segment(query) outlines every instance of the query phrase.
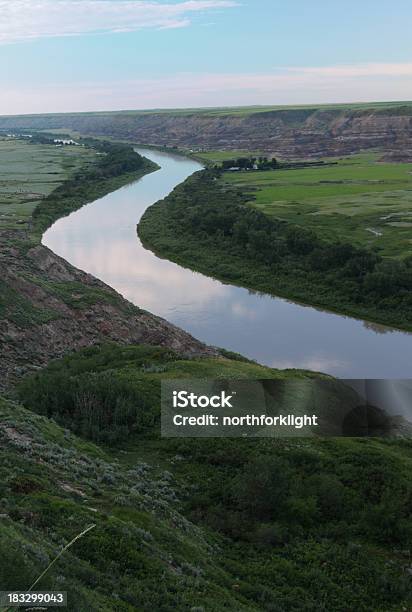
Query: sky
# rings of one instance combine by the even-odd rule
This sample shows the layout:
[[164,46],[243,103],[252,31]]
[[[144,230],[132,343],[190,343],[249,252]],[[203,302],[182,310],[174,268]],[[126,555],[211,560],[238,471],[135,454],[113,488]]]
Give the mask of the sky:
[[1,81],[0,114],[14,114],[138,109],[358,102],[412,100],[412,2],[407,0],[262,0],[0,0],[0,77]]

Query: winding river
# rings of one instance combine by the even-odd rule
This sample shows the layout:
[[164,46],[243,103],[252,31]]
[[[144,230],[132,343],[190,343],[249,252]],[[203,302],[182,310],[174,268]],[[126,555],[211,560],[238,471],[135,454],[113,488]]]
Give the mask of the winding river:
[[142,246],[136,234],[136,224],[147,207],[166,196],[172,189],[202,167],[193,160],[139,147],[138,152],[156,162],[161,169],[88,205],[55,223],[43,236],[43,243],[75,266],[101,279],[138,306],[165,318],[189,332],[204,342],[238,352],[261,363],[280,368],[303,368],[321,371],[343,378],[410,378],[412,370],[412,335],[361,321],[293,303],[287,300],[254,293],[239,287],[228,285],[159,258]]

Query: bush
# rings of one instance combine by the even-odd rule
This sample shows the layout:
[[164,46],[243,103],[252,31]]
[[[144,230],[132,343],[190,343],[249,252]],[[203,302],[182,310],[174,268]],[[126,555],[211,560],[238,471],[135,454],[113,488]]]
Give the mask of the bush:
[[274,519],[283,509],[290,489],[292,473],[287,463],[278,457],[258,457],[250,462],[242,473],[234,479],[231,489],[232,495],[239,507],[255,520],[263,520]]
[[20,395],[23,402],[37,412],[52,418],[65,427],[81,435],[94,441],[112,444],[123,439],[133,432],[141,431],[154,425],[159,416],[151,408],[142,393],[130,382],[110,372],[85,373],[75,376],[68,376],[60,372],[44,374],[27,379],[20,388]]

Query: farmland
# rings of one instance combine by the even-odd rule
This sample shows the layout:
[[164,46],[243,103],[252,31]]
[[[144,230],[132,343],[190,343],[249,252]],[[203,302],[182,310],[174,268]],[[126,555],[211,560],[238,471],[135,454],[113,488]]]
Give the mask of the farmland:
[[29,144],[25,141],[0,136],[0,229],[12,229],[27,223],[34,209],[41,199],[47,196],[80,167],[84,168],[92,163],[96,155],[95,151],[89,148],[72,146],[56,147],[40,144]]
[[403,257],[412,254],[412,164],[402,163],[396,164],[379,162],[379,154],[369,153],[335,160],[337,165],[291,170],[279,170],[260,172],[225,173],[223,180],[226,185],[239,187],[250,195],[250,204],[271,217],[281,219],[314,230],[321,237],[331,241],[341,240],[359,246],[376,249],[382,256]]

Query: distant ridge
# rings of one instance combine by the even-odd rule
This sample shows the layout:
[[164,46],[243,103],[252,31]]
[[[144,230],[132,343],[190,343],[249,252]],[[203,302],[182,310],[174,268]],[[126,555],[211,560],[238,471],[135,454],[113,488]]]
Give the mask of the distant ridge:
[[346,155],[369,149],[380,149],[387,155],[406,160],[412,159],[412,101],[398,102],[387,102],[284,106],[262,106],[223,108],[135,110],[5,116],[0,117],[0,130],[68,130],[96,136],[112,137],[142,144],[197,150],[230,149],[260,150],[277,155],[282,158],[307,158]]

